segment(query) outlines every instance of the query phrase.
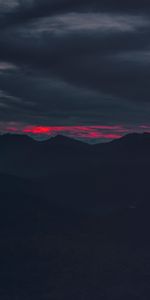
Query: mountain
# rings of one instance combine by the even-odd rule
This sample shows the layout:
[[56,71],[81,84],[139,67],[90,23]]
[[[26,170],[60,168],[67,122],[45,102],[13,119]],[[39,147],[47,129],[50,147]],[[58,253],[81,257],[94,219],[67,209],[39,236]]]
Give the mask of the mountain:
[[3,134],[5,135],[0,135],[0,145],[1,149],[3,147],[7,147],[12,146],[10,147],[16,146],[20,147],[25,146],[30,146],[36,143],[36,141],[31,138],[30,137],[26,135],[14,134]]
[[143,197],[147,198],[149,194],[150,143],[150,134],[131,134],[119,139],[105,144],[93,145],[89,145],[63,136],[59,136],[42,142],[35,141],[29,137],[25,136],[12,135],[0,136],[0,173],[15,176],[15,178],[23,178],[33,183],[30,189],[34,191],[35,197],[39,196],[51,201],[52,205],[63,206],[76,211],[100,215],[110,213],[115,210],[121,209],[126,207],[133,206],[135,202],[139,203]]
[[148,195],[150,158],[150,134],[145,133],[143,134],[130,134],[109,143],[92,145],[77,141],[67,137],[61,136],[57,136],[48,140],[41,142],[36,141],[31,138],[24,135],[5,135],[0,137],[0,172],[36,181],[36,188],[39,194],[47,199],[51,195],[52,203],[60,205],[61,201],[65,206],[78,210],[101,214],[101,211],[111,211],[120,207],[125,207],[134,203],[136,197],[136,202],[139,202],[143,194]]
[[137,134],[129,134],[125,136],[118,140],[115,140],[110,143],[112,147],[113,147],[121,151],[127,152],[128,150],[128,154],[130,152],[135,152],[135,154],[137,153],[140,155],[145,154],[143,153],[148,154],[150,149],[150,135],[149,133],[145,133],[141,134],[135,133]]
[[0,172],[1,172],[22,176],[30,177],[46,175],[50,173],[63,171],[64,169],[69,170],[77,168],[84,159],[84,156],[88,153],[89,145],[66,137],[60,136],[55,137],[45,141],[36,141],[29,137],[24,135],[11,135],[10,134],[6,135],[0,136]]
[[64,300],[75,299],[113,299],[117,300],[124,299],[134,300],[138,299],[149,300],[149,282],[150,240],[149,236],[150,220],[150,197],[149,180],[150,160],[149,143],[150,135],[145,134],[141,135],[128,135],[118,140],[105,144],[101,144],[92,146],[61,136],[42,142],[35,141],[25,136],[0,136],[0,238],[1,242],[0,253],[0,295],[2,299],[48,299]]
[[52,145],[62,146],[60,147],[65,146],[69,146],[67,147],[72,146],[73,148],[73,146],[77,147],[76,146],[80,147],[78,146],[82,147],[84,146],[85,148],[85,143],[69,137],[61,135],[57,135],[54,137],[52,137],[46,141]]
[[0,172],[23,176],[31,177],[38,176],[38,177],[56,173],[71,172],[84,172],[92,167],[100,169],[101,164],[122,162],[126,163],[143,162],[149,163],[150,161],[149,153],[150,149],[150,134],[131,134],[117,140],[108,143],[91,145],[63,136],[57,136],[41,142],[36,141],[25,135],[13,135],[9,134],[0,136]]
[[144,133],[142,134],[138,133],[134,133],[132,134],[128,134],[122,137],[123,138],[116,139],[110,142],[97,144],[95,145],[91,145],[86,143],[66,136],[60,135],[55,136],[48,139],[44,141],[38,141],[26,135],[12,134],[5,134],[0,136],[0,148],[6,147],[6,148],[10,146],[13,147],[13,146],[23,148],[32,147],[30,146],[36,147],[36,149],[40,148],[44,148],[49,147],[49,150],[59,150],[60,154],[64,150],[64,148],[67,153],[67,149],[71,149],[73,152],[77,151],[88,150],[86,151],[91,150],[95,151],[97,149],[100,151],[104,149],[110,149],[110,151],[114,148],[120,150],[121,148],[132,150],[133,148],[137,150],[141,149],[145,150],[150,147],[150,133]]
[[95,164],[95,168],[97,164],[98,170],[100,167],[100,165],[111,165],[115,167],[120,165],[121,166],[125,166],[129,165],[129,167],[134,166],[141,165],[139,166],[145,165],[149,165],[150,163],[150,134],[129,134],[119,139],[114,140],[108,143],[101,144],[97,144],[93,146],[93,155],[97,158],[97,162]]

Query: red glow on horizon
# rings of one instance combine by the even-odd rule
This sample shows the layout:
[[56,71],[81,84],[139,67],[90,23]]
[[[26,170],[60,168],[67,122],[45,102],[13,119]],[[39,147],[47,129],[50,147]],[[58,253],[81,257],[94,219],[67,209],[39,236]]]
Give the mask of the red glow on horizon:
[[[107,139],[114,139],[119,138],[122,136],[119,132],[119,129],[121,132],[121,126],[117,125],[119,126],[27,126],[27,127],[23,129],[23,133],[29,134],[42,135],[49,135],[66,134],[73,137],[87,139],[100,139],[98,138]],[[106,131],[113,131],[111,130],[116,131],[119,133],[110,133]]]
[[49,127],[39,126],[34,126],[32,127],[28,127],[24,129],[23,130],[24,133],[41,134],[46,134],[50,133],[50,128]]
[[120,138],[124,135],[129,133],[136,132],[142,133],[143,131],[150,132],[150,125],[140,124],[142,125],[136,126],[127,126],[118,124],[116,125],[100,125],[84,126],[86,125],[80,126],[49,126],[27,125],[15,122],[5,122],[7,123],[0,122],[0,132],[4,133],[11,132],[9,133],[20,134],[24,134],[33,135],[38,138],[43,138],[41,137],[47,138],[51,136],[61,135],[65,135],[69,137],[74,138],[92,141],[99,139],[104,140],[111,140]]

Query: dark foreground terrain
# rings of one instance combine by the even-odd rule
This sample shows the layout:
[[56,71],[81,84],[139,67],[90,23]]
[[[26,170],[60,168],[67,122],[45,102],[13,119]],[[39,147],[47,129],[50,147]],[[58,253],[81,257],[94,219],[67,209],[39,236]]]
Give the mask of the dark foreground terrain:
[[58,137],[46,142],[38,143],[25,136],[6,136],[0,137],[0,269],[0,299],[27,300],[34,299],[38,300],[51,299],[57,300],[84,299],[130,300],[139,299],[143,300],[150,299],[150,192],[149,184],[150,160],[150,134],[139,135],[133,134],[107,144],[91,146],[62,137]]

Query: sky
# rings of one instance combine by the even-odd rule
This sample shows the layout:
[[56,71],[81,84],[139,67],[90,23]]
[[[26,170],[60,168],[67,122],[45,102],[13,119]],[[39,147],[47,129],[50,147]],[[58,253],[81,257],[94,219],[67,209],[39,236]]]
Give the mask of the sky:
[[31,134],[36,137],[47,137],[51,135],[62,134],[91,141],[103,141],[118,138],[127,133],[150,131],[150,0],[128,0],[124,1],[114,0],[12,0],[0,0],[0,132],[22,133]]

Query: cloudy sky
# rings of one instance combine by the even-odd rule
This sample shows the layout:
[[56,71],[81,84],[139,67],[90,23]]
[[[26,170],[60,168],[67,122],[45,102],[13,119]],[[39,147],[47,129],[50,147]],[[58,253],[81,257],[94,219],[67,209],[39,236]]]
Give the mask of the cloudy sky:
[[38,135],[45,135],[63,133],[72,136],[95,140],[99,138],[101,140],[119,137],[128,132],[137,131],[150,131],[150,0],[128,0],[124,1],[112,0],[10,0],[0,0],[0,132],[21,132]]

